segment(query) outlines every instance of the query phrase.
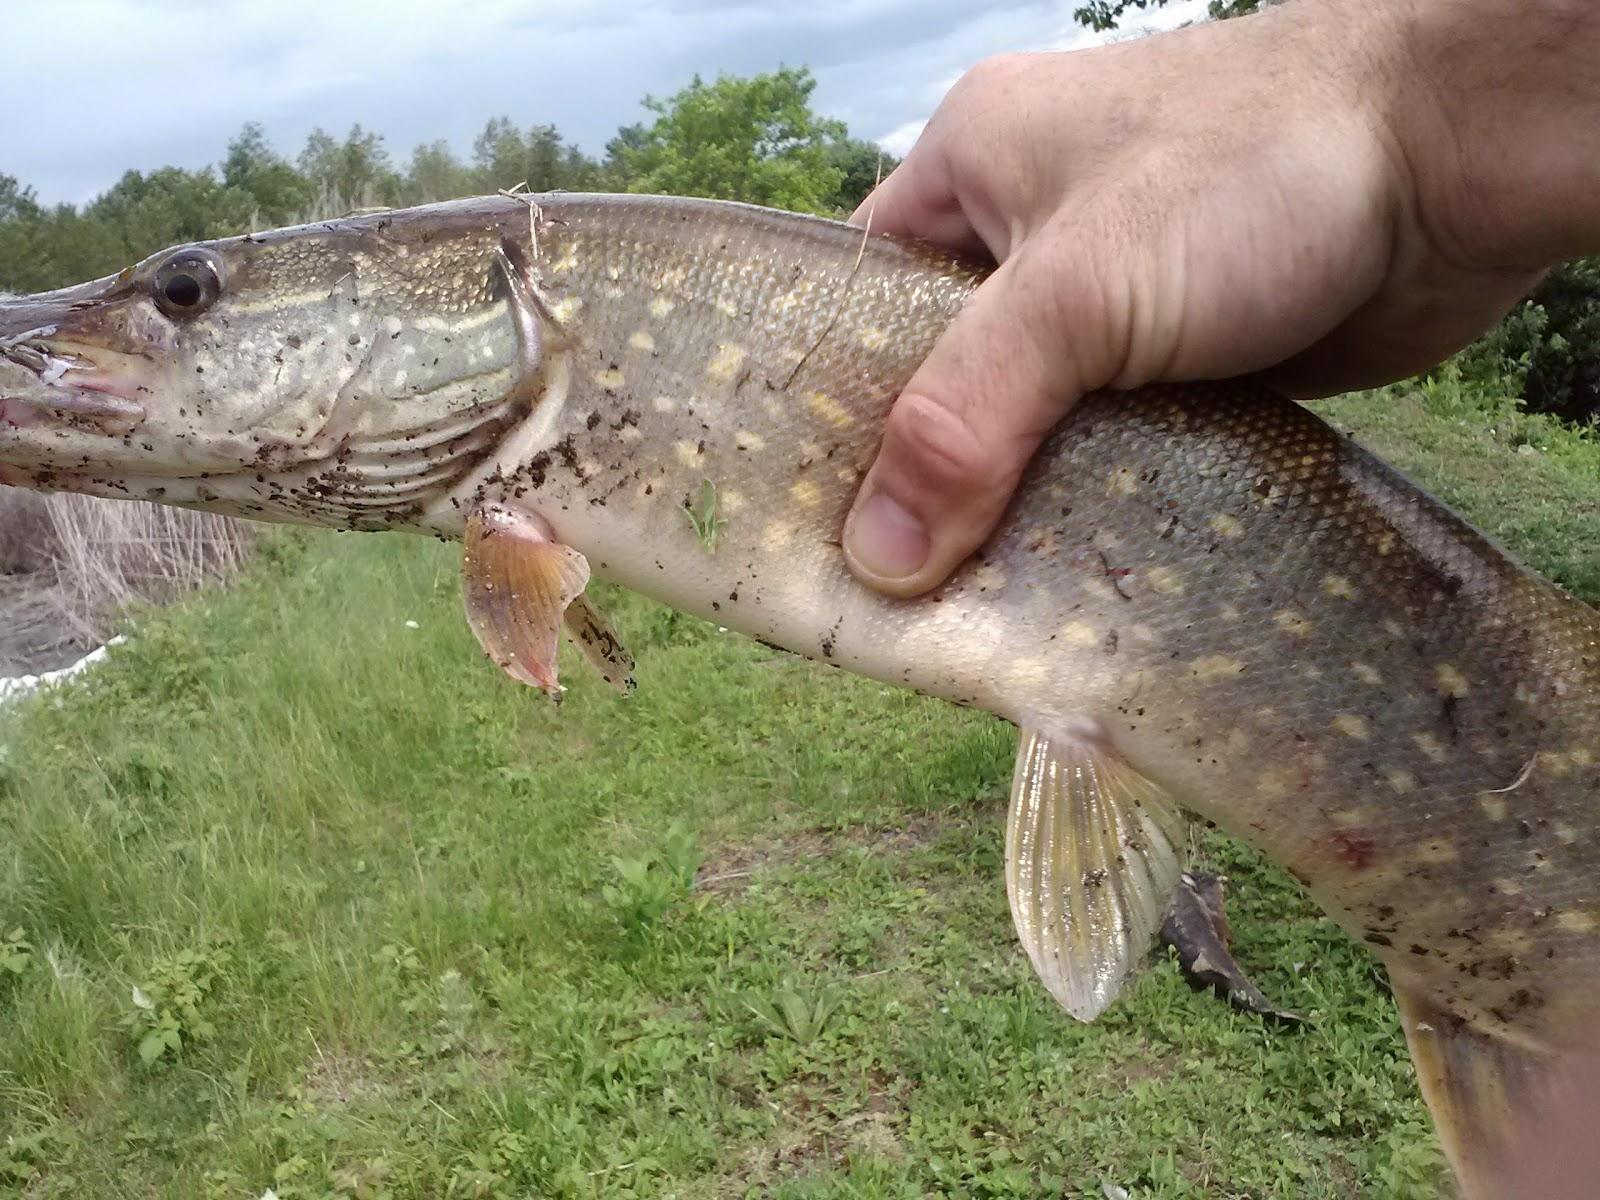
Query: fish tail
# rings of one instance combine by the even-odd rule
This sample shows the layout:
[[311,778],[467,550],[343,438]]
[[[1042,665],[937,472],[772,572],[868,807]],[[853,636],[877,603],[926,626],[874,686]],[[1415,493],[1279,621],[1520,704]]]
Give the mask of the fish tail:
[[1582,1045],[1576,1041],[1563,1049],[1532,1048],[1446,1012],[1433,1001],[1397,983],[1394,991],[1424,1097],[1432,1113],[1443,1148],[1460,1182],[1462,1200],[1518,1200],[1523,1197],[1593,1197],[1600,1193],[1600,1021],[1588,1024]]

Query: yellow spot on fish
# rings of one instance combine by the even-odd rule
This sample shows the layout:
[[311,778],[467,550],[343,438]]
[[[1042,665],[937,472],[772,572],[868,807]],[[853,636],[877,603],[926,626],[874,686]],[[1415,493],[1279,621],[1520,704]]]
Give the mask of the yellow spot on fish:
[[719,343],[706,368],[706,373],[709,378],[721,381],[732,380],[738,372],[746,357],[745,349],[730,343]]
[[614,367],[609,367],[595,373],[594,377],[596,382],[602,387],[609,390],[617,390],[624,386],[625,378],[622,371]]
[[1429,864],[1443,864],[1457,861],[1458,853],[1453,842],[1440,838],[1425,839],[1414,851],[1415,860]]
[[696,443],[684,440],[674,442],[674,452],[680,463],[686,467],[693,467],[698,465],[701,457],[699,449]]
[[865,349],[877,351],[887,344],[887,335],[881,328],[874,326],[869,326],[862,329],[858,335],[858,341]]
[[1558,752],[1542,751],[1537,754],[1537,766],[1546,773],[1557,778],[1563,778],[1571,774],[1571,762],[1567,756]]
[[1364,683],[1371,685],[1379,685],[1382,681],[1382,677],[1379,671],[1370,665],[1362,662],[1354,662],[1351,668],[1356,677]]
[[1118,467],[1113,472],[1108,482],[1107,489],[1109,494],[1115,495],[1128,496],[1134,495],[1138,490],[1138,483],[1136,473],[1127,467]]
[[1381,556],[1387,556],[1393,551],[1396,541],[1396,535],[1392,532],[1385,532],[1379,539],[1376,545],[1376,552]]
[[582,298],[574,296],[569,296],[550,304],[550,313],[557,323],[564,324],[570,322],[581,310],[583,306]]
[[1564,910],[1557,915],[1557,925],[1565,931],[1576,933],[1591,933],[1600,927],[1600,921],[1593,912],[1584,910]]
[[1244,536],[1244,525],[1230,514],[1220,513],[1210,517],[1207,523],[1210,528],[1223,537],[1234,539]]
[[731,300],[724,296],[718,296],[714,303],[715,308],[724,315],[730,317],[736,317],[740,314],[737,306],[733,304]]
[[1454,665],[1446,663],[1437,665],[1435,673],[1439,691],[1448,696],[1458,698],[1466,696],[1470,690],[1470,686],[1464,676]]
[[743,451],[758,452],[765,449],[766,445],[765,440],[757,433],[747,430],[738,430],[735,435],[734,441],[737,448]]
[[803,401],[818,417],[832,425],[841,428],[847,427],[855,423],[847,410],[841,406],[837,400],[825,393],[814,390],[807,390],[802,397]]
[[1146,577],[1151,587],[1158,592],[1169,595],[1184,595],[1184,586],[1178,575],[1173,571],[1165,567],[1157,566],[1149,569],[1146,573]]
[[687,279],[687,270],[682,267],[674,267],[663,270],[658,274],[653,282],[657,290],[674,290],[680,288]]
[[613,264],[608,266],[605,273],[608,280],[615,282],[620,280],[621,270],[618,265]]
[[820,490],[816,484],[809,480],[799,480],[789,488],[789,495],[799,504],[805,507],[814,507],[820,502],[821,496]]
[[652,300],[649,306],[649,314],[656,319],[664,319],[675,309],[675,302],[670,298],[663,296],[659,296]]
[[1480,809],[1488,819],[1498,822],[1506,819],[1508,808],[1507,803],[1502,795],[1491,793],[1481,793],[1476,797]]
[[571,270],[577,266],[578,260],[575,245],[568,245],[565,249],[561,258],[551,264],[551,271],[558,273],[563,273]]
[[1034,688],[1046,683],[1050,676],[1050,672],[1045,663],[1037,659],[1021,659],[1013,663],[1007,674],[1007,682],[1014,688]]
[[1412,741],[1425,756],[1437,763],[1443,763],[1446,758],[1446,751],[1442,744],[1431,733],[1423,732],[1412,735]]
[[1101,638],[1092,627],[1082,621],[1074,621],[1067,624],[1059,634],[1060,639],[1067,644],[1086,647],[1094,646],[1100,644]]
[[1312,623],[1302,614],[1295,610],[1285,609],[1275,614],[1274,620],[1280,629],[1294,636],[1301,637],[1309,636],[1313,628]]
[[652,406],[657,412],[666,413],[673,411],[677,406],[677,399],[663,394],[652,398]]
[[1353,739],[1363,741],[1368,740],[1371,735],[1370,723],[1363,717],[1355,714],[1339,714],[1332,722],[1333,728],[1338,732]]
[[1201,680],[1211,680],[1238,676],[1244,669],[1243,664],[1236,660],[1222,655],[1211,655],[1194,660],[1190,665],[1191,674]]
[[1323,591],[1333,597],[1351,600],[1355,599],[1358,593],[1353,583],[1346,577],[1336,574],[1330,574],[1324,578],[1322,585]]
[[632,348],[648,353],[654,352],[656,348],[656,343],[652,334],[644,330],[637,330],[629,337],[629,344]]
[[1588,747],[1576,747],[1568,752],[1568,758],[1575,767],[1585,767],[1593,765],[1595,761],[1595,754]]
[[794,524],[784,518],[771,522],[763,531],[761,537],[763,547],[768,550],[778,550],[787,546],[793,539],[796,530]]
[[815,284],[810,280],[802,279],[790,291],[779,297],[773,303],[773,309],[779,313],[785,313],[803,304],[815,288]]
[[1267,769],[1257,779],[1255,788],[1258,795],[1265,799],[1273,800],[1286,798],[1294,789],[1295,777],[1289,769],[1280,767]]
[[1416,789],[1418,782],[1416,776],[1406,769],[1391,769],[1385,772],[1385,778],[1392,790],[1401,795],[1408,794]]

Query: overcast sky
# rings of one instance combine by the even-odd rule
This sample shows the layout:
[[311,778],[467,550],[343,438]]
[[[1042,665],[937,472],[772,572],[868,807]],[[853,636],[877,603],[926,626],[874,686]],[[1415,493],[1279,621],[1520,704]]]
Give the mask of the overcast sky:
[[[342,136],[355,121],[382,134],[399,162],[420,142],[444,138],[464,154],[487,117],[504,114],[521,124],[547,122],[594,154],[620,125],[641,119],[640,97],[671,94],[697,73],[755,73],[786,64],[811,66],[819,80],[815,106],[902,154],[944,92],[965,67],[993,52],[1089,45],[1070,15],[1078,0],[618,0],[63,0],[2,0],[8,49],[0,89],[0,173],[15,175],[48,202],[88,200],[129,168],[198,167],[220,160],[227,142],[247,120],[261,121],[279,150],[292,157],[316,125]],[[1149,23],[1167,27],[1202,14],[1205,0],[1180,0]]]

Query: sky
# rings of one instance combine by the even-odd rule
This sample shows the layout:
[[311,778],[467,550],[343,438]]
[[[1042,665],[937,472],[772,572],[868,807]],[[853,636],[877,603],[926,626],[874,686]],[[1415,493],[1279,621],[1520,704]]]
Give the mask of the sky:
[[[549,123],[592,154],[620,127],[646,117],[638,102],[645,94],[670,95],[696,75],[751,74],[786,65],[810,65],[818,80],[813,106],[902,155],[949,86],[978,59],[1007,50],[1078,48],[1096,41],[1071,19],[1077,0],[490,0],[2,0],[6,10],[7,61],[0,87],[0,173],[14,175],[46,202],[86,202],[130,168],[199,167],[221,160],[227,143],[246,121],[259,121],[279,150],[292,158],[315,126],[341,136],[356,122],[382,134],[398,162],[417,144],[444,138],[464,156],[487,118],[504,114],[520,124]],[[1166,28],[1203,15],[1205,0],[1178,0],[1143,24]]]

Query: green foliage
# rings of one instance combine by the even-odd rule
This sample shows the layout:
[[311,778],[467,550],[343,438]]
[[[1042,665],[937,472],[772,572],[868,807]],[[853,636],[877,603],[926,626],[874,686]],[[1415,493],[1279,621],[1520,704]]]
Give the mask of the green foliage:
[[717,515],[717,493],[715,485],[710,479],[703,479],[698,497],[682,502],[679,507],[685,515],[704,549],[709,553],[714,553],[726,521]]
[[215,169],[132,171],[87,206],[44,207],[20,180],[0,174],[0,290],[34,292],[106,275],[170,245],[342,214],[369,207],[431,202],[525,186],[531,191],[633,190],[719,196],[840,216],[852,209],[891,166],[875,145],[849,137],[842,123],[819,118],[809,106],[814,80],[802,69],[783,69],[769,75],[695,83],[667,101],[647,101],[655,120],[619,129],[601,163],[566,141],[552,124],[519,125],[506,115],[490,119],[475,139],[466,163],[442,140],[416,146],[403,166],[397,166],[381,136],[357,124],[341,139],[317,128],[292,162],[277,152],[260,124],[248,123],[229,143]]
[[1502,394],[1509,387],[1530,412],[1546,413],[1578,426],[1600,426],[1600,258],[1586,258],[1559,265],[1501,323],[1462,354],[1428,375],[1429,382],[1463,381],[1469,390]]
[[[1130,9],[1141,11],[1164,7],[1171,0],[1090,0],[1074,10],[1073,16],[1081,25],[1098,32],[1106,32],[1117,28]],[[1259,10],[1265,0],[1209,0],[1208,15],[1211,19],[1224,19],[1248,14]]]
[[261,124],[248,122],[229,144],[219,172],[224,186],[248,195],[256,208],[251,224],[257,228],[266,228],[287,223],[306,210],[312,199],[312,182],[272,148]]
[[148,1067],[163,1059],[175,1059],[190,1045],[213,1037],[217,1029],[207,1014],[212,997],[233,956],[225,948],[214,947],[203,950],[189,948],[154,963],[145,975],[143,984],[131,987],[130,1006],[119,1023],[127,1031],[142,1063]]
[[649,126],[622,131],[609,148],[611,170],[633,191],[722,198],[809,212],[837,211],[846,174],[833,147],[848,136],[843,123],[818,117],[809,104],[816,82],[807,68],[782,68],[775,72],[746,78],[722,76],[709,85],[697,75],[689,86],[667,100],[651,98],[644,103],[657,117]]
[[19,978],[32,967],[34,960],[34,948],[24,935],[23,928],[17,927],[0,936],[0,984]]
[[808,989],[792,981],[787,981],[768,993],[745,998],[745,1007],[757,1018],[767,1035],[788,1039],[801,1046],[809,1046],[820,1038],[844,1002],[845,994],[839,989],[825,984]]
[[602,888],[602,898],[629,938],[639,939],[647,936],[670,908],[690,894],[701,859],[694,834],[679,822],[675,822],[666,831],[660,847],[641,857],[612,856],[610,860],[618,881]]
[[401,200],[402,180],[393,167],[382,137],[355,124],[342,143],[320,128],[311,132],[299,156],[298,165],[317,206],[326,212],[349,211],[364,208],[395,205]]

